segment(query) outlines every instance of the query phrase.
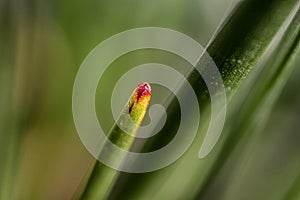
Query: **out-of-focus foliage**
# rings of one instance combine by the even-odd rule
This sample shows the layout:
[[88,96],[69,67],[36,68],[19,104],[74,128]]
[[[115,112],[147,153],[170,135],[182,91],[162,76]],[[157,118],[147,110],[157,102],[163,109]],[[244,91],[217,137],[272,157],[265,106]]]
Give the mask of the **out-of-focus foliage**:
[[[230,4],[231,0],[196,0],[162,1],[158,0],[148,1],[129,0],[119,1],[57,1],[36,0],[30,1],[2,0],[0,6],[0,199],[68,199],[78,196],[82,188],[82,183],[94,160],[79,141],[73,122],[71,107],[73,82],[79,66],[88,53],[100,42],[116,33],[135,27],[154,26],[170,28],[187,34],[205,46],[213,34]],[[286,46],[281,42],[274,52],[279,52],[280,47],[284,47],[280,65],[275,67],[279,62],[268,62],[258,65],[264,69],[265,76],[259,77],[253,75],[256,85],[245,91],[252,95],[236,95],[229,106],[229,116],[223,138],[218,146],[217,151],[225,144],[225,151],[214,155],[195,174],[193,171],[200,161],[195,153],[195,159],[183,168],[177,163],[157,172],[148,173],[138,187],[123,187],[131,189],[125,193],[130,197],[148,199],[152,197],[176,197],[189,195],[206,199],[250,199],[296,199],[300,196],[299,122],[299,97],[300,72],[297,67],[288,79],[293,66],[300,64],[298,52],[292,52],[298,43]],[[126,55],[114,63],[101,83],[108,85],[97,92],[96,102],[100,102],[103,94],[110,93],[115,82],[125,70],[140,63],[164,61],[181,71],[183,62],[150,50]],[[108,130],[112,122],[110,110],[110,105],[96,105],[100,121],[104,120]],[[120,183],[129,185],[131,179],[125,174]],[[154,102],[161,99],[153,92]],[[298,1],[282,1],[282,6],[290,6],[285,3]],[[226,62],[217,63],[226,68]],[[164,89],[154,86],[153,91]],[[262,121],[264,126],[254,127]],[[276,61],[276,54],[269,57]],[[116,191],[123,191],[121,185]],[[268,70],[273,76],[267,77]],[[228,138],[233,141],[226,144]],[[245,98],[241,103],[240,96]],[[268,55],[263,55],[267,61]],[[200,178],[203,184],[199,186]],[[264,0],[265,6],[269,2]],[[270,81],[263,81],[265,77]],[[283,88],[285,82],[289,83]],[[300,40],[298,35],[295,40]]]

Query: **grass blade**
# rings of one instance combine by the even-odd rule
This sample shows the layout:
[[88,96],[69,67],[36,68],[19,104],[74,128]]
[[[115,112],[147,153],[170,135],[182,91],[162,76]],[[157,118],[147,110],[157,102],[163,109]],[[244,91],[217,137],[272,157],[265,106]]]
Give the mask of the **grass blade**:
[[[135,134],[143,119],[150,101],[151,93],[151,89],[149,83],[141,83],[135,90],[129,100],[118,120],[118,123],[113,127],[107,137],[116,145],[120,148],[126,150],[130,150],[135,137],[131,136]],[[94,167],[89,180],[83,194],[82,199],[104,199],[108,195],[110,190],[117,178],[118,172],[117,170],[112,169],[97,162]],[[121,163],[124,158],[109,158],[116,160]],[[118,125],[123,125],[122,130]],[[105,151],[105,147],[101,151]],[[129,122],[132,120],[133,123]]]

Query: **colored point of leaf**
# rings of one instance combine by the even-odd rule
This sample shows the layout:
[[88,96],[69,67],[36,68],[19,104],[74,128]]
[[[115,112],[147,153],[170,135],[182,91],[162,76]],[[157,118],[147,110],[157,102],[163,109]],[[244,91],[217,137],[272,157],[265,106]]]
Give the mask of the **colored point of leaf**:
[[151,88],[149,84],[145,82],[138,85],[138,86],[133,93],[129,101],[128,106],[128,112],[130,116],[130,117],[136,125],[140,125],[143,119],[149,104],[151,96]]

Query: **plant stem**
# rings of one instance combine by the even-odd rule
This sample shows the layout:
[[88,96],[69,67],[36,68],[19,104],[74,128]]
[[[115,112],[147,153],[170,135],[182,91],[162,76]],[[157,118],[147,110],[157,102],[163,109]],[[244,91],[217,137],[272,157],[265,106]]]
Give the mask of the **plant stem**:
[[[108,139],[116,145],[124,150],[130,150],[134,140],[134,136],[136,133],[145,115],[148,106],[150,101],[151,93],[151,89],[149,83],[141,83],[135,90],[129,100],[122,113],[118,119],[118,123],[114,125],[109,134],[108,135]],[[89,180],[85,189],[82,196],[83,199],[105,199],[116,180],[118,176],[118,171],[110,168],[101,164],[97,162],[94,167]],[[109,158],[116,160],[121,164],[126,157],[122,157],[120,158]],[[102,150],[103,152],[105,149],[105,145]],[[117,125],[122,125],[122,128],[121,128]]]

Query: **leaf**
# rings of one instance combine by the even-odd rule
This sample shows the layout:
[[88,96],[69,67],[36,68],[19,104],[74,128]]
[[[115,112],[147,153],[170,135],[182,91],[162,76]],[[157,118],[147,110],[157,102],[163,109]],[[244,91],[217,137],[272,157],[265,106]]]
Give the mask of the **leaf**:
[[[118,119],[118,123],[114,125],[107,137],[116,145],[124,150],[129,150],[133,143],[134,139],[134,135],[139,127],[145,115],[148,106],[150,101],[151,93],[151,89],[149,83],[141,83],[135,90],[131,96],[129,100],[122,113]],[[118,174],[117,170],[112,169],[97,162],[94,167],[84,191],[82,197],[84,199],[102,199],[106,197],[110,192],[111,188],[114,184]],[[106,148],[105,145],[100,153],[103,156],[109,156],[114,154],[111,152],[105,152]],[[124,157],[117,158],[111,156],[110,160],[111,159],[115,160],[121,164],[123,159],[127,159]]]

